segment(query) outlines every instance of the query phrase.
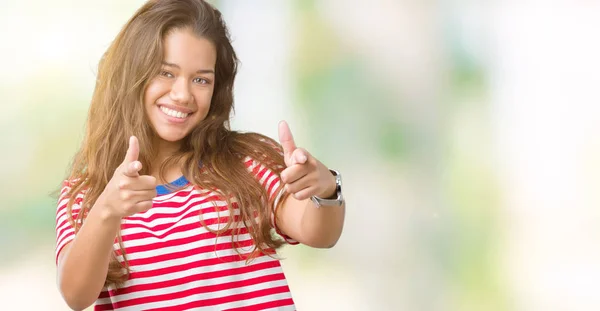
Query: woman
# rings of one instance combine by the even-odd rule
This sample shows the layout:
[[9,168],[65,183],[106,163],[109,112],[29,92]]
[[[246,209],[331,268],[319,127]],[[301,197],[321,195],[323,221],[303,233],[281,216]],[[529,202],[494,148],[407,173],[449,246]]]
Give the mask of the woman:
[[[177,310],[198,309],[221,310],[296,309],[275,251],[285,243],[299,243],[318,248],[332,247],[340,237],[344,218],[344,201],[341,194],[341,176],[321,163],[305,150],[296,147],[287,123],[279,123],[279,143],[261,134],[236,132],[229,129],[229,117],[233,107],[233,84],[236,72],[237,59],[220,12],[202,0],[156,0],[148,2],[134,14],[109,47],[99,65],[98,78],[88,116],[85,138],[62,189],[57,211],[57,257],[59,290],[71,309],[80,310],[94,304],[96,310]],[[284,240],[274,236],[275,230]]]

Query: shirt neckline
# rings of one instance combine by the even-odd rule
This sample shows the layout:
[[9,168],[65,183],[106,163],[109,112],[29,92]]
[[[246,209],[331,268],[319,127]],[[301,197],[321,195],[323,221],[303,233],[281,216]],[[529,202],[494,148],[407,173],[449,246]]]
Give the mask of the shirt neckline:
[[156,186],[157,195],[164,195],[169,194],[182,187],[188,184],[190,182],[183,175],[174,181],[167,184],[160,185]]

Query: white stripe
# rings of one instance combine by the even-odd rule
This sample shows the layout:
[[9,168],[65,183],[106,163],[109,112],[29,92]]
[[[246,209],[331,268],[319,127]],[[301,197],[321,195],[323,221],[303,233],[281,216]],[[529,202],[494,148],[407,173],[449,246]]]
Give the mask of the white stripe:
[[[268,191],[271,186],[271,185],[273,182],[277,182],[278,183],[279,176],[278,175],[273,173],[265,185],[265,190]],[[276,192],[277,187],[274,187],[269,194],[269,196],[270,198],[273,194],[275,190]]]
[[[172,294],[200,287],[225,284],[237,281],[247,280],[262,276],[280,274],[282,270],[279,268],[271,268],[269,269],[259,270],[237,275],[233,275],[195,281],[188,282],[180,285],[165,287],[142,291],[133,292],[131,293],[118,295],[111,297],[99,299],[100,304],[104,304],[114,302],[119,302],[138,298],[149,297],[168,294]],[[142,280],[125,285],[128,287],[140,284],[147,284],[155,282],[160,282],[173,279],[184,276],[190,276],[197,273],[204,272],[200,269],[196,269],[195,273],[185,271],[176,277],[170,278],[152,278],[156,280],[141,282]],[[201,299],[214,298],[216,292],[211,292],[207,293],[203,293],[204,298]],[[281,281],[281,280],[276,281],[266,282],[267,283],[273,283]],[[238,288],[234,289],[229,289],[230,292]],[[229,291],[228,290],[222,290],[221,292]]]
[[[278,188],[280,187],[281,183],[280,179],[277,179],[275,182],[271,191],[271,193],[269,193],[269,197],[271,197],[276,193]],[[284,189],[284,187],[281,188]]]
[[260,166],[257,173],[259,173],[260,174],[264,169],[265,171],[262,175],[259,180],[261,185],[265,185],[265,183],[266,179],[270,177],[271,174],[272,176],[272,171],[267,168],[263,165],[260,165]]
[[[59,231],[65,228],[72,228],[71,222],[69,220],[67,216],[65,216],[63,217],[65,218],[61,217],[62,218],[57,220],[56,229],[56,230],[57,235]],[[79,220],[76,218],[73,220],[77,223],[81,224],[83,220]],[[62,225],[59,225],[61,224],[62,222]]]
[[[230,243],[232,240],[232,235],[224,235],[217,238],[212,238],[200,240],[195,240],[189,243],[181,245],[168,246],[151,250],[132,253],[127,253],[127,257],[129,260],[150,258],[173,253],[174,252],[178,252],[196,250],[201,247],[212,246],[223,243]],[[243,242],[251,239],[250,233],[237,235],[235,241]],[[183,237],[193,237],[198,234],[187,234],[182,232]],[[118,247],[118,243],[116,243],[112,246]],[[122,255],[117,257],[122,261]],[[179,234],[174,234],[171,236],[178,236]],[[206,253],[215,253],[213,251]],[[238,248],[241,252],[242,248]]]
[[[241,260],[233,262],[225,262],[208,266],[197,267],[183,272],[173,272],[168,274],[157,276],[152,276],[128,280],[123,286],[128,287],[134,285],[153,283],[155,282],[164,281],[191,275],[191,274],[202,273],[221,271],[250,266],[267,262],[272,262],[278,260],[267,256],[261,256],[253,260],[248,264],[246,264],[245,260]],[[279,269],[273,273],[283,273],[281,266],[268,269]],[[195,262],[193,260],[189,260],[187,263]],[[137,271],[140,269],[134,269]]]
[[[288,306],[283,306],[266,309],[262,310],[263,311],[295,311],[296,309],[295,305],[292,305]],[[289,297],[286,297],[278,299],[273,298],[273,300],[271,301],[283,299],[292,298],[290,293]]]
[[[165,224],[171,223],[175,223],[187,216],[193,213],[198,214],[197,217],[193,217],[198,221],[200,220],[199,210],[213,205],[210,202],[199,204],[196,202],[192,202],[195,206],[192,207],[187,211],[181,215],[172,217],[162,216],[159,217],[150,221],[146,220],[133,220],[129,218],[124,218],[122,223],[127,224],[136,224],[143,225],[147,227],[152,227]],[[229,216],[229,212],[227,209],[222,211],[218,211],[202,214],[202,219],[207,220],[219,217],[224,217]],[[239,215],[239,211],[238,213],[233,215]],[[182,212],[180,211],[174,211],[177,212]]]
[[[189,256],[176,258],[168,260],[161,262],[157,262],[141,265],[134,265],[130,267],[133,272],[144,272],[151,271],[168,267],[179,266],[202,260],[207,260],[226,257],[231,256],[239,256],[239,253],[244,254],[249,253],[241,250],[238,254],[235,249],[225,249],[227,250],[222,250],[205,253],[191,255]],[[118,256],[118,260],[122,261],[122,257]],[[243,259],[239,261],[245,262]]]
[[[136,305],[120,309],[118,310],[125,311],[129,310],[134,311],[147,309],[162,308],[184,304],[192,302],[221,297],[225,297],[242,293],[246,293],[263,289],[287,285],[286,279],[273,282],[267,282],[250,286],[208,293],[198,294],[182,298],[150,303]],[[283,299],[290,296],[289,293],[283,293],[275,296],[270,299]],[[205,308],[205,310],[214,310],[214,306],[209,308]]]
[[[57,205],[60,210],[57,214],[56,217],[57,219],[61,217],[66,217],[67,211],[67,205],[69,200],[70,199],[66,198],[62,200],[57,204]],[[72,207],[72,213],[75,214],[80,210],[80,205],[74,203]],[[78,195],[78,197],[83,197],[80,195]]]
[[258,164],[259,166],[258,161],[257,161],[252,158],[248,156],[246,156],[243,161],[244,164],[251,161],[252,162],[248,168],[249,171],[252,171]]
[[[273,294],[240,301],[236,301],[224,304],[218,305],[217,310],[222,310],[234,308],[238,308],[248,306],[279,300],[292,298],[291,293],[289,292],[285,292],[283,293]],[[277,307],[265,310],[275,310],[279,311],[284,310],[289,310],[294,311],[296,306],[291,306]]]
[[[206,227],[201,225],[200,220],[193,217],[189,217],[177,223],[170,227],[160,231],[154,232],[150,229],[142,227],[139,227],[123,229],[121,233],[125,241],[127,236],[142,233],[146,233],[157,236],[153,236],[144,238],[138,238],[130,240],[124,242],[125,247],[132,247],[160,242],[173,241],[171,240],[196,236],[197,237],[201,234],[209,232]],[[189,224],[197,224],[199,226],[183,231],[165,234],[170,231],[173,231],[182,226],[188,225]],[[217,223],[206,226],[212,230],[219,230],[224,229],[227,223]],[[228,228],[233,229],[244,228],[243,223],[238,222],[233,224]],[[163,238],[156,237],[159,235],[164,235]],[[231,234],[225,234],[222,236],[231,236]]]
[[164,201],[169,201],[173,200],[177,198],[176,195],[180,192],[188,192],[201,194],[201,195],[212,191],[205,189],[194,189],[194,186],[190,185],[189,185],[185,187],[177,190],[177,191],[155,197],[155,201],[161,202]]
[[75,231],[74,230],[72,227],[70,227],[64,231],[58,238],[57,236],[57,242],[62,243],[60,244],[64,243],[64,239],[69,235],[74,234]]
[[[186,198],[186,202],[184,205],[175,207],[174,206],[160,207],[154,207],[146,211],[146,212],[134,214],[134,218],[141,218],[140,220],[136,219],[125,218],[126,222],[137,223],[146,223],[153,224],[158,219],[151,220],[149,223],[148,221],[153,215],[159,214],[174,215],[190,207],[190,205],[194,205],[192,209],[187,212],[196,211],[202,209],[214,207],[224,207],[228,204],[224,201],[207,201],[206,202],[204,198],[200,198]],[[178,217],[169,217],[160,215],[162,216],[159,217],[171,220]]]
[[[212,215],[216,215],[226,213],[228,213],[227,204],[225,201],[207,201],[200,203],[203,200],[191,199],[185,205],[178,207],[162,207],[164,208],[155,207],[151,209],[144,213],[136,214],[136,216],[141,217],[146,219],[144,220],[135,220],[127,219],[128,222],[133,223],[137,223],[148,224],[152,225],[155,219],[148,223],[148,219],[156,214],[163,214],[159,217],[173,221],[183,216],[172,217],[168,218],[163,215],[165,214],[170,215],[176,214],[188,209],[185,215],[191,212],[197,212],[203,209],[207,209],[216,208],[223,209],[223,211],[219,211],[215,210],[214,212],[203,213],[203,217],[208,218],[212,218]],[[193,206],[190,209],[190,205],[195,205]],[[151,211],[153,213],[147,213]]]
[[[61,250],[63,246],[70,242],[74,239],[75,235],[73,235],[75,234],[71,235],[66,238],[64,238],[58,242],[55,251],[55,255],[58,256],[59,250]],[[74,231],[72,228],[69,232],[74,233]]]
[[[193,189],[193,186],[189,186],[179,190],[175,192],[169,193],[168,195],[164,195],[158,196],[153,199],[156,203],[172,203],[170,202],[178,203],[185,202],[185,200],[191,196],[197,196],[205,199],[216,194],[212,191],[208,190],[203,190]],[[183,192],[183,193],[187,192],[188,193],[184,196],[179,195]]]

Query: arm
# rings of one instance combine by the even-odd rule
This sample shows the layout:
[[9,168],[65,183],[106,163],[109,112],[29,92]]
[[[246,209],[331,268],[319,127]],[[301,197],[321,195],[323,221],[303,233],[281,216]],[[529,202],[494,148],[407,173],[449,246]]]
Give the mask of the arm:
[[322,206],[318,208],[310,199],[298,200],[293,195],[289,195],[284,201],[276,214],[278,227],[282,233],[301,243],[312,247],[321,248],[329,248],[334,246],[340,237],[342,232],[345,215],[345,204],[341,206]]
[[69,307],[75,310],[82,310],[93,304],[98,297],[105,282],[114,241],[120,227],[120,218],[111,218],[102,213],[103,209],[96,204],[91,210],[85,222],[72,242],[68,243],[61,251],[58,258],[58,284],[60,292]]
[[[125,160],[115,171],[113,176],[93,205],[82,226],[75,237],[74,230],[66,220],[65,211],[67,198],[63,198],[59,203],[59,210],[57,214],[58,254],[58,263],[57,278],[59,290],[69,307],[76,310],[82,310],[93,304],[98,297],[105,283],[114,242],[120,228],[122,218],[127,216],[146,211],[152,207],[152,200],[156,195],[156,178],[137,174],[143,165],[138,161],[139,147],[136,137],[131,137]],[[73,213],[77,209],[74,204]]]
[[277,228],[284,234],[299,242],[313,247],[324,248],[330,248],[336,244],[341,235],[345,214],[345,204],[338,206],[323,206],[317,207],[309,197],[315,195],[322,198],[330,198],[336,196],[336,185],[335,178],[329,169],[304,149],[296,147],[291,133],[286,123],[281,121],[279,128],[279,138],[283,148],[284,158],[287,167],[281,173],[281,181],[284,185],[282,190],[286,190],[289,194],[275,212]]

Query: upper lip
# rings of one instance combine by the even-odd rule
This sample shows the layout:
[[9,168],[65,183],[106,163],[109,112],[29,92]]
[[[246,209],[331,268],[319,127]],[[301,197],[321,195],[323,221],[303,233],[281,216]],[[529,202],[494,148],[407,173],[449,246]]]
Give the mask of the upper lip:
[[159,103],[158,106],[163,106],[170,109],[180,112],[188,114],[193,113],[194,111],[188,108],[176,105],[167,104],[161,103]]

